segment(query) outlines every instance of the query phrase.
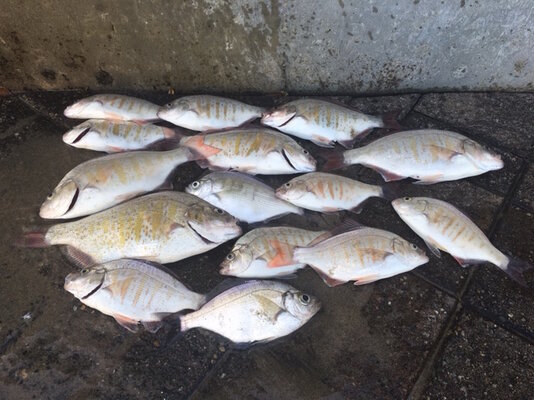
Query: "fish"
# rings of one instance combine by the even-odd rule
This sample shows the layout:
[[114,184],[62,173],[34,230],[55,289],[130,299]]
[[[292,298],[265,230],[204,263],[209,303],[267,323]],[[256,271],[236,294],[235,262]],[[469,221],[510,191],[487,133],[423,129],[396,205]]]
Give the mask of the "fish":
[[174,124],[191,130],[200,131],[211,131],[238,127],[257,118],[260,118],[265,110],[264,108],[250,105],[232,99],[208,95],[194,95],[182,97],[171,102],[160,108],[158,112],[158,117]]
[[64,250],[66,256],[78,265],[93,265],[123,258],[132,258],[163,263],[171,263],[210,250],[227,241],[241,235],[242,231],[235,218],[197,197],[184,192],[164,191],[139,197],[100,212],[75,221],[62,223],[25,233],[15,244],[20,247],[46,247],[54,245],[66,246]]
[[391,134],[375,141],[365,146],[340,153],[333,153],[322,169],[326,170],[340,168],[348,165],[359,164],[371,168],[380,173],[385,181],[394,181],[404,179],[409,177],[417,180],[416,184],[430,184],[461,179],[482,174],[489,171],[501,169],[504,165],[501,156],[470,139],[458,133],[447,131],[431,129],[405,131]]
[[325,213],[343,210],[353,210],[358,212],[361,204],[370,197],[386,197],[385,188],[378,186],[367,184],[341,176],[322,172],[312,172],[292,179],[276,189],[276,197],[287,201],[295,205],[306,209]]
[[160,120],[157,115],[159,106],[145,100],[128,96],[112,94],[99,94],[82,99],[67,107],[64,111],[64,115],[69,118],[84,119],[101,119],[121,121],[133,121],[139,123],[143,123]]
[[201,328],[209,330],[225,337],[235,343],[243,346],[272,341],[294,332],[310,320],[321,309],[321,302],[314,296],[304,293],[285,283],[259,280],[247,282],[225,291],[210,300],[197,311],[180,316],[180,325],[183,332],[195,328]]
[[120,325],[132,332],[136,332],[140,323],[149,331],[154,333],[162,327],[164,318],[170,315],[186,310],[197,310],[206,302],[206,296],[191,291],[178,280],[175,275],[160,265],[143,261],[130,259],[120,259],[82,269],[80,272],[71,273],[65,278],[64,289],[71,293],[84,304],[114,318]]
[[247,175],[236,172],[224,171],[215,171],[191,183],[185,190],[186,192],[202,198],[211,204],[224,210],[238,219],[245,222],[250,223],[269,220],[291,213],[303,215],[302,209],[276,197],[273,189],[269,186],[258,180]]
[[180,141],[180,145],[189,148],[202,159],[196,162],[203,168],[208,168],[212,170],[233,170],[253,175],[258,174],[291,174],[314,171],[316,167],[316,161],[309,153],[288,136],[266,128],[232,130],[215,133],[184,136]]
[[333,287],[353,280],[356,285],[362,285],[409,271],[430,261],[424,251],[394,233],[383,230],[359,225],[350,221],[333,231],[323,240],[319,239],[307,246],[296,247],[293,252],[293,260],[300,263],[307,264],[316,271],[328,286]]
[[66,174],[42,205],[39,214],[43,219],[66,219],[89,215],[108,208],[144,193],[164,188],[172,188],[169,176],[177,166],[196,158],[191,151],[185,148],[178,149],[163,152],[153,151],[143,151],[120,153],[108,155],[89,160],[79,165]]
[[399,129],[400,127],[393,116],[382,117],[367,115],[342,105],[323,100],[307,98],[293,101],[283,105],[263,114],[260,122],[263,124],[299,138],[312,141],[316,145],[323,147],[333,147],[336,142],[347,148],[352,148],[356,138],[362,138],[374,128],[390,128]]
[[150,146],[156,143],[171,142],[176,135],[176,130],[148,123],[143,125],[133,122],[123,121],[119,122],[101,119],[90,119],[76,126],[64,134],[62,138],[64,143],[68,144],[74,147],[111,153],[145,149]]
[[406,197],[396,199],[392,202],[392,206],[403,221],[419,236],[424,240],[430,250],[435,256],[440,257],[440,250],[450,253],[462,267],[489,262],[498,267],[514,280],[524,286],[527,286],[523,274],[527,270],[534,268],[534,266],[524,261],[514,259],[504,254],[493,245],[481,229],[468,217],[454,206],[444,201],[426,197]]
[[230,275],[242,278],[268,278],[289,275],[307,266],[303,263],[294,263],[292,260],[294,248],[298,246],[306,246],[322,235],[326,234],[326,231],[313,231],[290,227],[267,227],[253,229],[238,239],[232,250],[221,264],[220,275]]

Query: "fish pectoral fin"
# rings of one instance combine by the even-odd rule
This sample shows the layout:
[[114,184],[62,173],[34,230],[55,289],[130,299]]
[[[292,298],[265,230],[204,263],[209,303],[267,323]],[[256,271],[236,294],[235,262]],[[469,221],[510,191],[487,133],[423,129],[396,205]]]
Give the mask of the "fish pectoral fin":
[[130,318],[124,316],[122,315],[117,314],[113,315],[113,317],[117,322],[120,325],[126,329],[134,333],[138,331],[138,322]]
[[286,312],[281,307],[270,299],[271,298],[266,297],[260,293],[258,293],[253,295],[261,307],[263,313],[265,317],[271,321],[275,322],[281,313]]
[[108,153],[114,153],[123,152],[124,150],[123,148],[116,146],[107,146],[106,151]]
[[151,333],[155,333],[156,332],[163,326],[163,322],[158,320],[154,321],[141,321],[141,323],[145,329]]
[[83,252],[75,247],[66,245],[68,246],[60,246],[60,250],[63,255],[78,268],[83,269],[91,266],[96,264],[95,260],[88,254]]
[[354,144],[357,139],[356,137],[353,138],[348,140],[338,141],[339,144],[347,149],[352,149],[354,146]]
[[354,285],[358,286],[373,282],[379,279],[380,279],[380,275],[376,274],[370,274],[358,278],[355,280]]
[[374,166],[366,164],[361,164],[363,165],[374,170],[379,173],[386,182],[395,181],[405,179],[405,176],[401,176],[394,173],[390,171],[388,171],[379,167]]
[[435,155],[438,159],[445,160],[450,160],[459,155],[463,155],[463,153],[448,149],[445,147],[440,146],[436,145],[429,145],[428,147],[432,155]]
[[325,273],[321,270],[313,266],[311,266],[321,278],[329,287],[333,287],[346,283],[347,281],[340,280],[333,278],[332,278]]
[[441,254],[439,248],[434,244],[429,241],[425,240],[425,243],[428,248],[431,252],[431,253],[435,255],[436,257],[441,258]]
[[276,250],[276,255],[267,263],[267,267],[274,268],[289,265],[293,263],[293,253],[294,247],[286,243],[276,240],[270,240],[269,242],[272,247]]
[[123,202],[127,200],[131,199],[138,196],[139,195],[145,193],[144,191],[139,191],[141,192],[127,193],[116,196],[115,199],[118,202]]
[[318,146],[328,148],[333,148],[334,146],[334,142],[329,139],[325,137],[317,135],[312,135],[310,140],[315,144]]
[[185,143],[187,147],[191,146],[190,148],[194,151],[199,153],[206,158],[217,154],[223,150],[216,147],[206,144],[204,140],[205,135],[197,135],[189,138]]
[[458,263],[459,263],[461,267],[466,268],[470,266],[480,264],[484,262],[484,261],[479,260],[467,259],[461,259],[463,258],[453,256]]
[[443,175],[441,172],[440,174],[436,174],[417,181],[413,182],[413,184],[422,185],[428,185],[441,182],[443,179]]

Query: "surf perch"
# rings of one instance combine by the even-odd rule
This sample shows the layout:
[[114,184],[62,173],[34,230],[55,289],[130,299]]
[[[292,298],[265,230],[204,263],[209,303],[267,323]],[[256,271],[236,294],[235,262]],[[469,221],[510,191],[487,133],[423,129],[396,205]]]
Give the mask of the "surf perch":
[[64,109],[64,115],[69,118],[86,119],[102,119],[122,121],[132,121],[142,123],[159,120],[157,114],[159,106],[142,99],[128,96],[112,94],[99,94],[82,99]]
[[65,279],[64,288],[75,296],[84,304],[114,318],[123,327],[133,332],[137,331],[139,323],[148,331],[155,332],[162,327],[164,318],[184,310],[197,310],[205,301],[205,296],[191,291],[184,286],[170,271],[166,270],[163,266],[138,260],[124,259],[84,268],[79,272],[69,274]]
[[218,130],[237,127],[255,119],[260,118],[265,109],[261,107],[252,106],[236,100],[220,97],[208,95],[194,95],[179,98],[168,104],[160,108],[158,112],[158,117],[174,124],[191,130],[200,131],[207,131]]
[[250,281],[227,290],[218,295],[208,302],[197,311],[180,316],[181,330],[185,331],[195,328],[207,329],[225,337],[237,344],[246,346],[257,343],[268,342],[287,335],[298,329],[310,320],[321,308],[321,302],[313,296],[299,291],[286,283],[271,281]]
[[394,181],[409,178],[417,180],[416,184],[429,184],[460,179],[482,174],[489,171],[501,169],[504,165],[501,157],[483,146],[464,136],[454,132],[428,129],[398,132],[384,137],[362,147],[338,153],[332,153],[324,167],[325,170],[340,168],[347,165],[360,164],[375,170],[380,173],[385,181]]
[[522,273],[534,267],[534,266],[524,261],[512,259],[493,246],[482,230],[463,213],[452,205],[444,201],[426,197],[405,197],[394,200],[392,204],[395,210],[402,220],[416,233],[423,239],[434,255],[440,258],[440,249],[452,255],[462,267],[466,267],[470,265],[488,262],[494,264],[523,286],[527,286]]

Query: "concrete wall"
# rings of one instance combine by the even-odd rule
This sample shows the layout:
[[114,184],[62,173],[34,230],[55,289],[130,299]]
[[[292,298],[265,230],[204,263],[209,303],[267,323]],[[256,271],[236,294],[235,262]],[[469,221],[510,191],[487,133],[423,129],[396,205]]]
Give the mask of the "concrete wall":
[[152,88],[163,89],[172,87],[178,91],[241,92],[260,92],[341,93],[468,89],[473,90],[500,89],[534,90],[534,0],[487,1],[481,0],[403,0],[371,1],[327,0],[219,1],[215,0],[171,1],[42,0],[38,1],[3,0],[0,12],[0,85],[12,89],[58,89],[84,87],[99,89]]

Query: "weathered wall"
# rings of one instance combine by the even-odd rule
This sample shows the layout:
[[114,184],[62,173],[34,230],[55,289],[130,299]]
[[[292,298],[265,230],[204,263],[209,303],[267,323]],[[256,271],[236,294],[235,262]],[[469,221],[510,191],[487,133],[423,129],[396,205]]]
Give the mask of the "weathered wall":
[[179,91],[244,92],[268,92],[281,91],[308,93],[388,92],[436,89],[507,89],[534,90],[534,0],[487,1],[477,0],[435,0],[357,1],[341,0],[311,1],[287,0],[256,1],[246,0],[220,1],[215,0],[169,1],[42,0],[38,1],[3,0],[0,10],[0,84],[10,89],[56,89],[87,87],[99,89],[150,88],[174,88]]

